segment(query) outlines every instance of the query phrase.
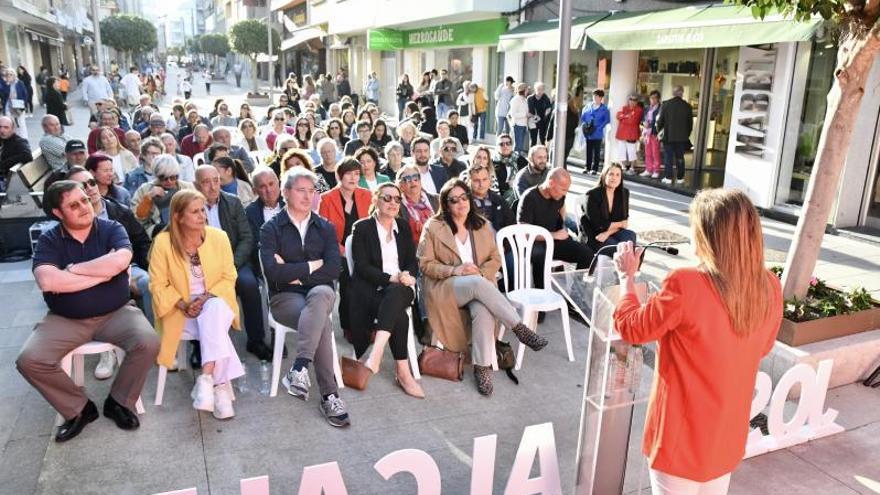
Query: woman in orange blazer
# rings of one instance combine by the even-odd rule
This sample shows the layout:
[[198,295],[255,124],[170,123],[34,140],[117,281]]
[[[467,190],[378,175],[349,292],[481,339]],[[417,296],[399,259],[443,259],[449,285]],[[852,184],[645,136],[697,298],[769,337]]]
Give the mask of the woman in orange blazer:
[[731,473],[743,458],[749,425],[749,415],[759,362],[772,348],[782,317],[782,298],[779,280],[764,265],[762,229],[756,209],[742,191],[714,189],[701,192],[692,202],[690,215],[696,252],[701,263],[696,267],[675,270],[668,275],[661,289],[642,306],[635,294],[633,276],[638,268],[641,251],[628,242],[619,246],[615,260],[624,290],[614,313],[614,322],[623,339],[636,344],[658,340],[657,358],[643,441],[643,453],[648,457],[653,494],[727,494]]
[[361,164],[355,159],[347,156],[336,166],[337,186],[322,194],[318,211],[319,215],[331,222],[336,229],[342,264],[339,280],[339,307],[346,309],[340,311],[340,325],[349,341],[350,329],[348,322],[349,318],[347,290],[351,275],[348,271],[348,267],[345,255],[345,239],[351,234],[353,225],[357,220],[367,217],[372,200],[372,193],[367,189],[358,187],[361,175]]

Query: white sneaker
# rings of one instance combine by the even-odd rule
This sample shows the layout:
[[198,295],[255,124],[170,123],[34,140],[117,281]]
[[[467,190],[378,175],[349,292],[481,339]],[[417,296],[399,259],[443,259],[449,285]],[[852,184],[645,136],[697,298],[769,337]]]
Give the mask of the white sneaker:
[[652,175],[651,173],[651,178],[654,179],[659,179],[660,177],[659,173],[653,173]]
[[664,178],[661,181],[661,183],[668,185],[672,185],[673,183],[672,179]]
[[96,379],[103,380],[110,378],[113,374],[116,361],[115,352],[111,351],[101,353],[100,361],[96,367],[94,374]]
[[635,169],[633,168],[627,168],[625,172],[626,175],[635,175],[636,173]]
[[640,177],[647,177],[651,176],[651,173],[648,171],[646,170],[639,174]]
[[230,390],[231,383],[227,382],[227,383],[214,387],[214,403],[213,416],[217,419],[229,419],[235,415],[232,403],[232,394]]
[[199,376],[192,391],[191,396],[193,399],[193,407],[198,410],[213,412],[215,408],[214,384],[212,376],[203,374]]

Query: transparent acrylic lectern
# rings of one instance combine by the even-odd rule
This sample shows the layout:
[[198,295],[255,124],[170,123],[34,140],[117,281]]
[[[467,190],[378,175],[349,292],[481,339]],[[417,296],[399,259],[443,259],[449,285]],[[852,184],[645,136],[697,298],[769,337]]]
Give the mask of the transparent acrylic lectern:
[[[575,308],[589,325],[589,337],[577,457],[578,466],[575,494],[580,495],[607,495],[625,493],[649,493],[646,460],[640,452],[646,406],[651,384],[651,369],[644,366],[645,347],[625,343],[614,328],[613,313],[620,291],[617,275],[609,258],[600,257],[600,263],[592,276],[585,269],[551,274],[554,285]],[[645,302],[649,294],[657,290],[655,285],[640,281],[637,276],[637,290],[641,303]]]

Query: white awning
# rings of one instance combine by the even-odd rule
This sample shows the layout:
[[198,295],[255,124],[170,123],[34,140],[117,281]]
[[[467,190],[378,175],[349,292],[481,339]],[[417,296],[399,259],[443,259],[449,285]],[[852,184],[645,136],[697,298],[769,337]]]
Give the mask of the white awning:
[[281,46],[281,50],[284,51],[294,48],[296,46],[308,41],[320,38],[326,35],[325,31],[318,27],[311,26],[309,27],[304,27],[292,32],[290,36],[282,41]]

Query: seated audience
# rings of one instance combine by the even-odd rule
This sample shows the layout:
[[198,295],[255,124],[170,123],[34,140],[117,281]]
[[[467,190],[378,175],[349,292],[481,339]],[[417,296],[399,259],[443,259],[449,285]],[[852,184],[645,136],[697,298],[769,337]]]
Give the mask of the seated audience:
[[[176,137],[171,133],[163,133],[160,138],[164,148],[164,153],[171,155],[177,160],[180,168],[180,179],[189,182],[193,182],[195,179],[195,166],[191,158],[178,152],[178,145]],[[143,152],[143,143],[142,145],[142,154]]]
[[119,143],[125,142],[125,130],[119,126],[118,114],[109,110],[99,112],[100,121],[100,125],[96,125],[89,133],[86,141],[89,155],[99,151],[99,136],[102,128],[106,127],[112,129]]
[[272,218],[286,207],[281,194],[280,185],[278,177],[269,167],[258,167],[252,175],[253,185],[258,198],[244,209],[255,241],[251,259],[251,265],[255,272],[259,269],[258,249],[261,229],[264,223]]
[[[587,192],[586,210],[580,221],[581,230],[589,247],[595,252],[606,246],[613,246],[623,242],[629,241],[635,244],[637,238],[636,233],[628,229],[629,191],[623,185],[623,170],[621,166],[615,163],[604,168],[595,187]],[[606,249],[601,254],[606,256],[613,257],[615,249]]]
[[356,151],[353,158],[361,164],[361,174],[359,183],[359,187],[367,189],[372,192],[381,184],[390,182],[390,178],[376,171],[379,164],[379,156],[374,148],[364,147]]
[[8,117],[0,116],[0,179],[5,179],[8,175],[11,168],[18,164],[24,164],[33,161],[31,149],[28,140],[23,138],[16,133],[16,126],[13,120]]
[[[471,354],[478,391],[487,396],[492,394],[492,364],[495,353],[496,319],[509,328],[520,341],[536,351],[546,346],[547,341],[523,324],[520,316],[508,300],[497,288],[495,279],[501,262],[495,240],[495,233],[487,221],[477,211],[466,182],[455,178],[444,185],[440,192],[439,211],[426,223],[418,249],[419,268],[423,278],[423,292],[434,339],[451,351],[467,352],[469,333],[473,344]],[[452,308],[467,310],[468,315],[464,317]]]
[[217,169],[220,174],[221,184],[221,189],[225,192],[238,197],[243,207],[248,205],[257,197],[254,193],[248,177],[241,165],[231,158],[227,156],[212,157],[211,164]]
[[449,178],[459,178],[466,168],[465,163],[456,158],[456,138],[446,137],[448,138],[439,138],[441,145],[437,158],[431,165],[441,167],[445,169],[446,173]]
[[365,120],[357,122],[356,127],[357,139],[353,139],[347,142],[344,149],[344,155],[349,157],[354,156],[354,153],[359,149],[365,147],[374,147],[373,143],[371,140],[372,128],[370,122]]
[[467,148],[470,143],[466,126],[459,123],[460,118],[458,111],[452,110],[448,113],[447,117],[449,124],[450,132],[450,136],[458,139],[466,153]]
[[16,361],[16,367],[22,375],[65,419],[55,434],[55,441],[62,442],[75,438],[88,423],[95,421],[99,415],[97,407],[61,368],[62,358],[81,345],[96,340],[111,343],[125,351],[126,357],[103,405],[103,414],[122,429],[131,430],[139,427],[139,420],[134,410],[148,373],[156,359],[159,346],[158,336],[140,310],[130,302],[128,268],[132,258],[132,247],[123,227],[119,223],[95,217],[89,199],[79,183],[72,181],[57,181],[49,187],[44,197],[44,208],[47,214],[57,219],[60,223],[40,236],[35,249],[33,264],[34,277],[49,309],[48,313],[29,335]]
[[531,147],[528,156],[528,164],[516,173],[514,180],[516,186],[517,198],[521,197],[527,189],[534,187],[544,182],[548,173],[547,167],[549,156],[546,146],[538,144]]
[[239,146],[232,144],[232,137],[229,128],[223,127],[219,127],[212,130],[213,143],[218,143],[224,145],[228,148],[230,157],[241,162],[242,165],[246,173],[251,173],[254,169],[255,165],[250,155],[247,150]]
[[136,156],[123,146],[111,128],[102,127],[98,129],[99,133],[98,138],[98,151],[111,159],[114,176],[114,183],[119,184],[124,183],[125,176],[138,166],[138,160]]
[[178,190],[194,189],[193,184],[179,179],[179,165],[172,155],[162,154],[153,161],[153,166],[155,174],[151,181],[143,183],[135,192],[131,201],[131,207],[134,214],[151,237],[155,237],[168,223],[170,213],[169,208],[172,197]]
[[379,169],[379,173],[388,177],[391,182],[396,178],[397,172],[402,166],[404,155],[403,146],[397,141],[390,141],[385,147],[384,151],[385,161],[383,165]]
[[241,137],[236,144],[247,152],[266,152],[270,151],[265,139],[257,134],[257,127],[255,122],[251,118],[240,119],[238,127],[241,133]]
[[430,164],[430,142],[425,138],[419,137],[414,140],[412,144],[412,155],[414,163],[418,167],[421,179],[421,185],[424,190],[436,195],[449,178],[447,170],[441,166]]
[[512,187],[513,180],[517,172],[528,165],[528,160],[518,152],[513,150],[513,139],[509,134],[503,133],[497,137],[498,147],[497,152],[492,159],[498,186],[498,190],[508,203],[508,204],[513,205],[517,199],[514,186]]
[[184,137],[180,140],[181,153],[191,158],[194,158],[196,154],[203,153],[213,143],[209,128],[203,124],[197,124],[191,134]]
[[402,166],[397,175],[397,183],[403,194],[403,201],[401,211],[401,218],[408,222],[413,238],[414,245],[418,245],[424,224],[433,216],[438,209],[438,198],[436,194],[429,193],[422,188],[421,175],[419,169],[416,165],[411,164]]
[[41,122],[44,134],[40,139],[39,144],[43,156],[46,161],[53,171],[66,171],[65,162],[66,164],[65,147],[70,138],[64,134],[64,130],[58,117],[48,114],[43,117]]
[[126,189],[120,186],[115,183],[116,177],[113,165],[112,158],[102,153],[97,153],[88,157],[85,164],[85,168],[93,175],[97,183],[102,197],[113,201],[126,207],[131,207],[132,196]]
[[321,397],[320,408],[330,425],[337,427],[348,426],[351,422],[344,403],[339,396],[334,373],[331,315],[336,297],[334,285],[339,275],[341,260],[335,227],[311,210],[312,197],[316,192],[317,177],[314,173],[296,166],[285,174],[283,187],[286,209],[262,225],[260,239],[260,257],[269,286],[270,308],[274,319],[282,324],[296,329],[297,355],[292,366],[282,380],[290,395],[308,400],[310,388],[309,368],[313,363]]
[[474,153],[466,175],[468,184],[471,189],[474,201],[478,211],[488,220],[496,232],[505,227],[516,223],[516,216],[514,211],[508,206],[499,193],[491,189],[493,178],[493,169],[490,159],[490,150],[485,146],[480,146]]
[[294,130],[292,126],[287,125],[288,118],[283,110],[277,110],[272,114],[271,127],[263,136],[268,148],[275,149],[275,139],[282,134],[294,135]]
[[66,142],[65,149],[64,148],[65,156],[65,170],[68,170],[74,166],[84,166],[88,157],[86,145],[80,140],[73,139]]
[[350,314],[351,335],[357,359],[363,356],[370,344],[371,331],[376,331],[372,349],[365,364],[374,374],[378,373],[386,343],[390,347],[396,366],[396,382],[408,395],[424,399],[424,392],[411,373],[408,360],[409,317],[406,312],[413,302],[418,267],[407,221],[398,217],[402,198],[400,190],[394,183],[386,183],[378,186],[373,195],[370,216],[355,223],[352,230],[352,248],[353,272],[350,284],[351,302],[347,309]]
[[319,142],[319,152],[321,157],[321,161],[315,168],[315,173],[322,177],[331,188],[336,186],[337,182],[336,173],[337,164],[340,160],[337,147],[335,141],[329,138],[326,138]]
[[463,155],[465,151],[460,141],[456,138],[451,136],[451,131],[449,121],[445,119],[442,119],[437,122],[437,137],[430,142],[431,157],[434,159],[439,159],[441,150],[444,145],[445,140],[449,139],[453,139],[455,148],[454,158],[457,158]]
[[232,251],[225,235],[221,230],[207,225],[205,197],[197,191],[187,190],[174,195],[171,202],[169,226],[155,238],[150,261],[150,282],[161,345],[158,358],[159,365],[171,368],[183,335],[197,341],[204,359],[201,363],[201,372],[192,391],[193,407],[198,410],[211,412],[216,419],[226,419],[234,417],[232,380],[242,376],[245,372],[229,334],[230,327],[239,329],[238,308],[235,291],[236,273]]

